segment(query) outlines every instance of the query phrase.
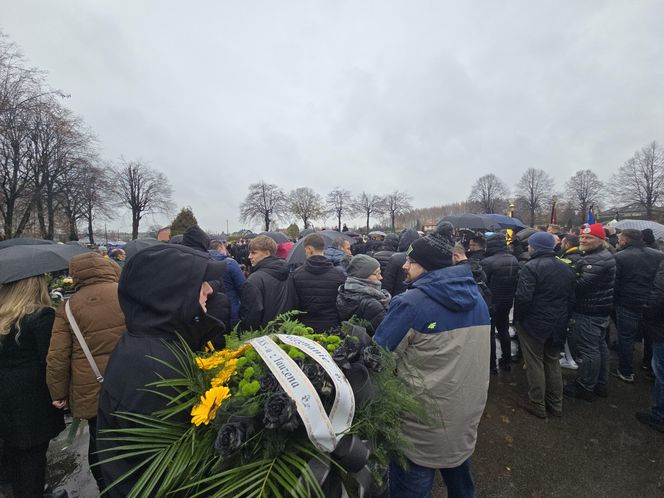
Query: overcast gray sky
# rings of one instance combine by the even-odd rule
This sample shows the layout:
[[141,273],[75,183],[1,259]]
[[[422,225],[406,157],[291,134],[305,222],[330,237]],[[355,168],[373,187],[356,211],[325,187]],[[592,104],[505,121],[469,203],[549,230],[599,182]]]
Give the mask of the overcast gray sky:
[[[0,29],[21,47],[30,64],[48,71],[48,83],[72,95],[65,103],[96,131],[106,160],[141,158],[167,175],[174,188],[177,208],[190,204],[201,225],[208,230],[239,229],[239,207],[249,184],[263,178],[288,190],[307,185],[324,195],[334,186],[380,194],[399,189],[409,191],[417,208],[466,199],[475,179],[491,171],[512,186],[527,167],[543,168],[555,177],[559,190],[576,170],[590,168],[605,180],[640,147],[653,140],[664,141],[664,1],[484,1],[462,2],[430,1],[148,1],[0,0]],[[110,222],[125,228],[131,224],[129,215]]]

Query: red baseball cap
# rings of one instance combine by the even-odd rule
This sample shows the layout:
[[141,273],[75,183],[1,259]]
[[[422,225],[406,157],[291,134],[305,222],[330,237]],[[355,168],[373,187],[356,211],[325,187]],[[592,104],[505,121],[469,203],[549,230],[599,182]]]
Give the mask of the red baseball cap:
[[606,236],[605,231],[603,225],[599,223],[591,224],[585,224],[581,226],[580,234],[585,234],[594,236],[603,240],[606,240]]

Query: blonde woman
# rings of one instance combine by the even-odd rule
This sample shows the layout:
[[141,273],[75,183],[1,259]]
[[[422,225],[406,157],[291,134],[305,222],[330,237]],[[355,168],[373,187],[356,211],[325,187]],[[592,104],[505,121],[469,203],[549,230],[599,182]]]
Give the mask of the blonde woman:
[[42,497],[44,492],[46,464],[46,454],[50,440],[64,429],[63,413],[53,407],[46,383],[46,360],[54,317],[54,311],[51,305],[45,276],[42,275],[4,284],[0,288],[0,437],[4,442],[3,449],[14,494],[18,498]]

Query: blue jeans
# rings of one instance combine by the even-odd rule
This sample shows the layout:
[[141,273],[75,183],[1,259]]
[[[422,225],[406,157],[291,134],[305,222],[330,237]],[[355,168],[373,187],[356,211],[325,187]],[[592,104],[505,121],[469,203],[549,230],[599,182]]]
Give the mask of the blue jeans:
[[652,345],[653,353],[652,362],[652,366],[655,377],[655,383],[653,391],[653,397],[652,414],[655,418],[664,423],[664,342],[653,342]]
[[[429,498],[432,490],[436,469],[423,467],[411,462],[408,469],[403,469],[396,461],[391,461],[389,472],[390,497],[395,498]],[[475,498],[475,490],[470,469],[470,458],[457,467],[439,469],[447,488],[448,498]]]
[[619,360],[619,371],[624,375],[629,375],[633,373],[633,348],[636,337],[638,333],[642,314],[640,310],[638,311],[631,310],[621,306],[616,306],[617,330],[617,349]]
[[579,386],[591,392],[597,389],[606,390],[608,381],[609,359],[609,353],[605,338],[609,320],[608,317],[599,317],[573,313],[571,317],[575,322],[570,328],[568,339],[573,356],[579,365],[576,382]]

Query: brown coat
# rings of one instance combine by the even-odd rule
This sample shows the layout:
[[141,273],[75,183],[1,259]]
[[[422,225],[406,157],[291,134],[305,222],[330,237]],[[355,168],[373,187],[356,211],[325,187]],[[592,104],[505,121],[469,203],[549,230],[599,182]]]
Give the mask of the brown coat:
[[[100,370],[103,376],[110,355],[125,329],[124,316],[120,308],[117,292],[120,270],[117,264],[95,253],[87,253],[73,257],[70,263],[70,273],[73,278],[76,293],[70,298],[70,309]],[[52,400],[67,399],[73,416],[88,419],[96,416],[100,387],[80,345],[71,329],[65,313],[64,302],[57,308],[47,360],[47,382]]]

